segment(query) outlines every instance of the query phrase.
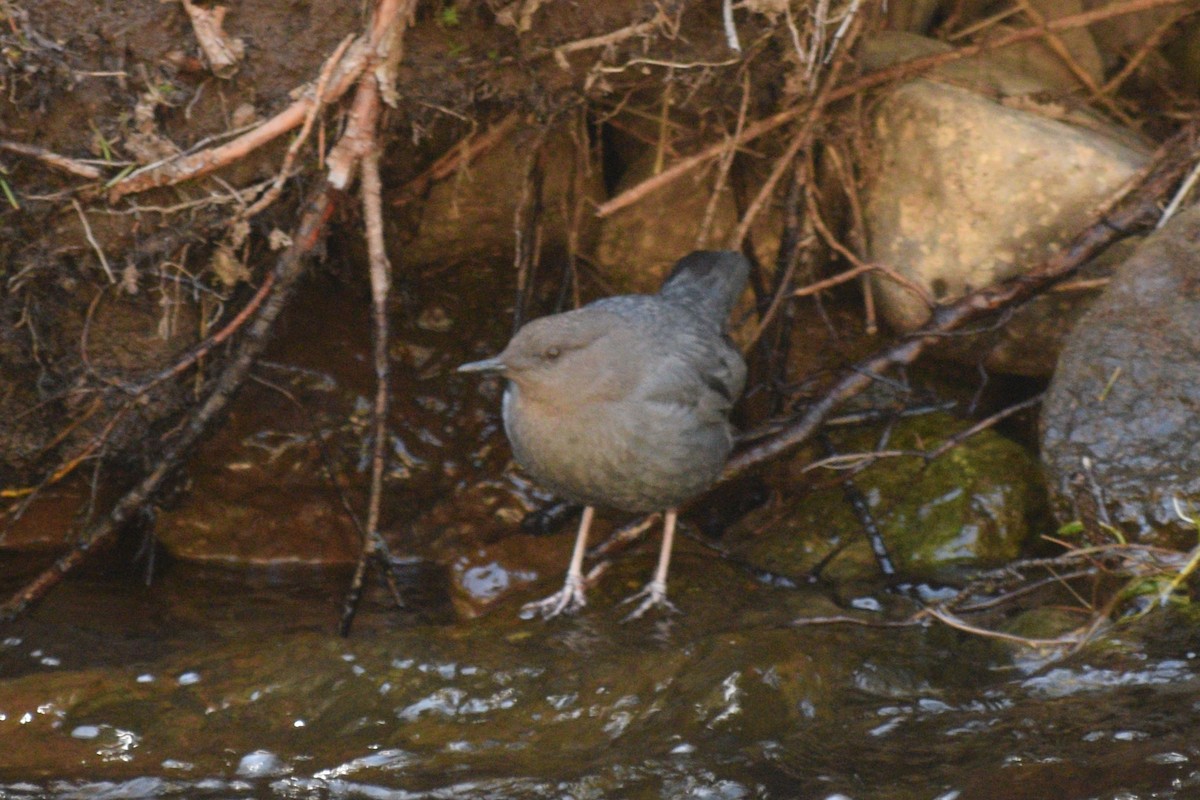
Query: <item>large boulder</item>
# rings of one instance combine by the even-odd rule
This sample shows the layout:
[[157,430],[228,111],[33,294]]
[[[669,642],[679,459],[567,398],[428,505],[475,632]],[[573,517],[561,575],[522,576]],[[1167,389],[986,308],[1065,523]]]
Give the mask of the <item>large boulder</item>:
[[[1046,259],[1089,223],[1098,206],[1145,165],[1149,150],[1123,131],[1084,111],[1038,101],[1061,90],[1049,72],[1031,70],[997,57],[952,66],[899,86],[878,104],[869,133],[870,152],[865,211],[871,259],[893,268],[910,286],[877,275],[871,281],[885,319],[898,330],[915,330],[930,318],[929,300],[948,303],[968,292],[1014,276]],[[1038,375],[1049,374],[1060,336],[1084,294],[1058,294],[1030,304],[996,336],[965,356],[1000,371]],[[891,38],[871,58],[877,62],[938,50],[938,46],[913,37]]]
[[1078,518],[1081,488],[1087,501],[1098,491],[1104,512],[1126,535],[1144,539],[1160,539],[1172,532],[1182,534],[1189,548],[1194,544],[1195,527],[1184,523],[1176,513],[1175,500],[1185,509],[1200,503],[1200,325],[1200,205],[1183,212],[1143,244],[1132,258],[1118,269],[1105,293],[1086,313],[1069,336],[1045,401],[1042,419],[1042,455],[1059,515],[1065,520]]

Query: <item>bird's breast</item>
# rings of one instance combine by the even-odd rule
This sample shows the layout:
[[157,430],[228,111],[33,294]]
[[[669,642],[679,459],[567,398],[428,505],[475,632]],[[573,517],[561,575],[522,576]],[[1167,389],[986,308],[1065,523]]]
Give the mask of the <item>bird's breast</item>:
[[636,400],[619,401],[597,400],[568,409],[525,397],[514,384],[505,393],[503,407],[505,427],[517,461],[539,483],[572,501],[633,511],[648,511],[671,507],[704,490],[716,478],[730,451],[732,439],[729,427],[723,418],[703,419],[691,408],[675,404]]

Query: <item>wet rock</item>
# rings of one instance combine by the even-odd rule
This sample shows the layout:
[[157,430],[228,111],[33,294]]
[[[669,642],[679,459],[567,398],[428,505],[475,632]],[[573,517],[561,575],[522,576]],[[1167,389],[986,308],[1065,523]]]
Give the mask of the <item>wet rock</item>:
[[[930,463],[917,456],[887,457],[853,479],[868,504],[898,569],[906,575],[934,575],[958,568],[992,565],[1016,558],[1025,539],[1040,529],[1046,514],[1036,459],[1019,445],[989,430],[971,437]],[[842,547],[821,573],[834,582],[876,577],[879,570],[860,525],[840,488],[834,487],[790,497],[752,514],[727,534],[723,542],[754,565],[795,578],[806,574],[827,556]],[[928,451],[965,425],[948,416],[937,414],[897,423],[884,450]],[[839,452],[868,452],[876,448],[878,433],[862,433],[838,438]],[[798,469],[812,460],[808,457],[794,461]],[[812,479],[796,475],[793,483]]]
[[1111,284],[1071,333],[1046,398],[1042,418],[1042,457],[1058,515],[1065,521],[1079,517],[1073,499],[1086,458],[1091,463],[1091,477],[1081,476],[1087,492],[1094,481],[1111,521],[1131,537],[1154,540],[1173,532],[1186,536],[1187,548],[1194,544],[1195,528],[1178,520],[1172,501],[1177,498],[1185,507],[1200,501],[1200,351],[1200,206],[1181,213],[1147,241],[1116,273]]
[[546,502],[550,497],[514,473],[511,463],[500,480],[485,480],[462,488],[421,515],[405,533],[404,548],[417,550],[447,567],[453,603],[462,617],[474,617],[514,594],[528,591],[528,585],[565,567],[570,547],[570,536],[528,536],[521,532],[521,519],[536,507],[537,497]]
[[[1132,136],[1088,112],[1044,97],[1054,95],[1055,85],[1045,72],[991,56],[935,71],[932,78],[903,83],[879,104],[870,133],[873,168],[868,177],[865,212],[871,258],[893,267],[935,302],[949,302],[972,290],[1016,275],[1050,256],[1090,221],[1094,209],[1146,163],[1149,151]],[[1000,371],[1034,375],[1047,374],[1051,361],[1029,354],[1054,353],[1064,314],[1084,296],[1064,294],[1041,299],[1025,307],[990,340],[974,341],[965,353],[960,346],[956,355]],[[913,330],[928,321],[930,311],[924,299],[908,287],[875,275],[871,281],[886,320],[900,330]],[[890,37],[874,44],[867,61],[874,66],[895,57],[939,49],[912,37]]]

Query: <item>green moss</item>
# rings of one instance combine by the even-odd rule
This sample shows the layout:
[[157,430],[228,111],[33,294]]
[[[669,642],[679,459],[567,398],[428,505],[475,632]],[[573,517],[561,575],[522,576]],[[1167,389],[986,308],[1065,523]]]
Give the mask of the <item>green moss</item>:
[[[898,566],[907,574],[931,574],[951,567],[992,565],[1016,558],[1032,530],[1046,519],[1046,502],[1035,457],[1019,445],[988,429],[969,438],[929,463],[919,455],[882,458],[853,479],[865,499]],[[837,580],[876,575],[877,567],[860,527],[839,486],[785,500],[783,506],[762,511],[732,534],[744,554],[762,567],[792,574],[806,572],[835,547],[846,545],[825,572]],[[938,414],[900,422],[892,429],[884,450],[929,452],[968,424],[948,415]],[[868,452],[877,448],[878,431],[861,431],[840,436],[836,444],[840,453]]]

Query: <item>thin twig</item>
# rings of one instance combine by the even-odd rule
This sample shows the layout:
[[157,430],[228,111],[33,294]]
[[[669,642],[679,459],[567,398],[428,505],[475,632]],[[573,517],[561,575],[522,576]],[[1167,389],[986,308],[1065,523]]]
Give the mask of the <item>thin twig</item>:
[[713,182],[713,187],[695,240],[695,249],[703,249],[707,243],[718,206],[723,192],[726,191],[729,172],[737,152],[735,144],[745,126],[751,91],[749,70],[742,70],[742,94],[736,123],[733,135],[728,139],[729,145],[719,160],[717,172]]
[[85,213],[78,201],[72,197],[71,202],[78,215],[86,238],[96,254],[110,284],[115,284],[117,281],[103,250],[95,238]]
[[326,106],[326,88],[331,74],[355,38],[347,35],[324,64],[318,78],[314,95],[314,100],[307,112],[300,131],[290,144],[274,181],[268,190],[253,204],[247,208],[239,215],[238,219],[250,219],[272,204],[280,196],[285,181],[291,176],[293,163],[298,153],[310,135],[314,123]]
[[38,146],[12,141],[0,140],[0,149],[35,158],[50,166],[87,179],[97,180],[104,174],[96,167],[79,160],[60,155]]
[[925,456],[926,460],[933,460],[938,458],[972,436],[994,426],[1004,419],[1041,403],[1044,395],[1039,394],[1020,402],[1009,406],[976,423],[968,428],[949,437]]

